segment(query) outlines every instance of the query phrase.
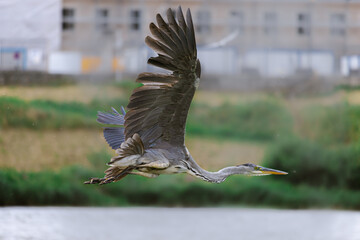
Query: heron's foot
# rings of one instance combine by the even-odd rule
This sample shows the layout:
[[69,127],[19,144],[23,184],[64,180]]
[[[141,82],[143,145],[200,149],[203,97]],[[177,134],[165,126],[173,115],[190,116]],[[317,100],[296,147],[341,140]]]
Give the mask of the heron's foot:
[[84,184],[98,184],[105,179],[103,178],[90,178],[90,180],[84,182]]
[[109,177],[107,178],[92,178],[89,180],[84,182],[84,184],[97,184],[101,185],[105,184],[110,183],[116,180],[115,177]]

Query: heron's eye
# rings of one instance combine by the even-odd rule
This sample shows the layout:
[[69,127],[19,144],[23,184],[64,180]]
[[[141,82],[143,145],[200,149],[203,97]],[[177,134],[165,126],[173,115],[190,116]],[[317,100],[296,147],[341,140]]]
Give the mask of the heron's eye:
[[255,165],[254,170],[260,170],[260,167],[256,166]]

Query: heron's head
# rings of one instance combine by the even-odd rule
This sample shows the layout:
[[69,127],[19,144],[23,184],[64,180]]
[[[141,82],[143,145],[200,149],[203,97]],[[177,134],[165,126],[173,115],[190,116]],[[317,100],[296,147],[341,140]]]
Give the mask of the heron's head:
[[269,168],[267,168],[250,163],[246,163],[238,166],[243,168],[244,172],[245,175],[252,176],[256,176],[273,175],[285,175],[289,173],[282,171]]

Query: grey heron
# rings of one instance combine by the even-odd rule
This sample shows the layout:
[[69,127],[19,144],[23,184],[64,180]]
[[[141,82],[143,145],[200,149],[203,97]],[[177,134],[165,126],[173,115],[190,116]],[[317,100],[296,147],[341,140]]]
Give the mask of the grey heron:
[[201,70],[200,62],[197,58],[197,52],[194,28],[189,8],[185,18],[180,6],[175,15],[171,8],[167,10],[167,23],[160,14],[155,15],[157,24],[151,23],[149,27],[154,38],[146,36],[145,43],[159,55],[148,58],[148,64],[170,71],[170,74],[158,73],[141,73],[136,80],[143,85],[133,90],[126,112],[123,107],[121,114],[113,108],[111,113],[99,112],[97,122],[104,124],[113,125],[104,128],[104,136],[108,144],[115,150],[117,155],[108,163],[110,167],[106,170],[104,178],[92,178],[85,184],[104,184],[118,181],[128,175],[133,174],[151,178],[164,174],[187,173],[206,181],[214,183],[221,183],[230,175],[239,174],[255,176],[274,174],[283,175],[288,173],[281,171],[263,167],[250,163],[227,167],[215,172],[210,172],[200,167],[192,157],[184,143],[185,133],[185,127],[188,111],[195,92],[199,85]]

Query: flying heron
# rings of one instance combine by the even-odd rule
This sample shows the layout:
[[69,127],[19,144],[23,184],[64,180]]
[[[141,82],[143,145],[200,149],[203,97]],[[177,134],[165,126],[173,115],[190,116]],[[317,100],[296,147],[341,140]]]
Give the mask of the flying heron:
[[103,178],[92,178],[85,184],[105,184],[118,181],[128,175],[133,174],[151,178],[164,174],[187,173],[206,181],[214,183],[221,183],[230,175],[239,174],[255,176],[274,174],[283,175],[288,173],[281,171],[263,167],[250,163],[227,167],[215,172],[210,172],[200,167],[191,156],[184,143],[186,121],[189,108],[195,92],[199,85],[201,70],[200,62],[197,58],[197,52],[194,29],[190,9],[186,13],[186,21],[180,6],[176,13],[170,8],[167,12],[167,23],[160,14],[156,15],[157,26],[152,22],[149,27],[152,34],[155,38],[148,36],[145,39],[146,44],[156,52],[159,56],[149,58],[147,63],[169,71],[172,74],[154,73],[141,73],[136,81],[143,84],[132,92],[126,113],[123,107],[121,113],[112,108],[112,112],[99,112],[97,121],[102,124],[112,125],[104,128],[104,136],[107,142],[116,152],[117,156],[112,158]]

